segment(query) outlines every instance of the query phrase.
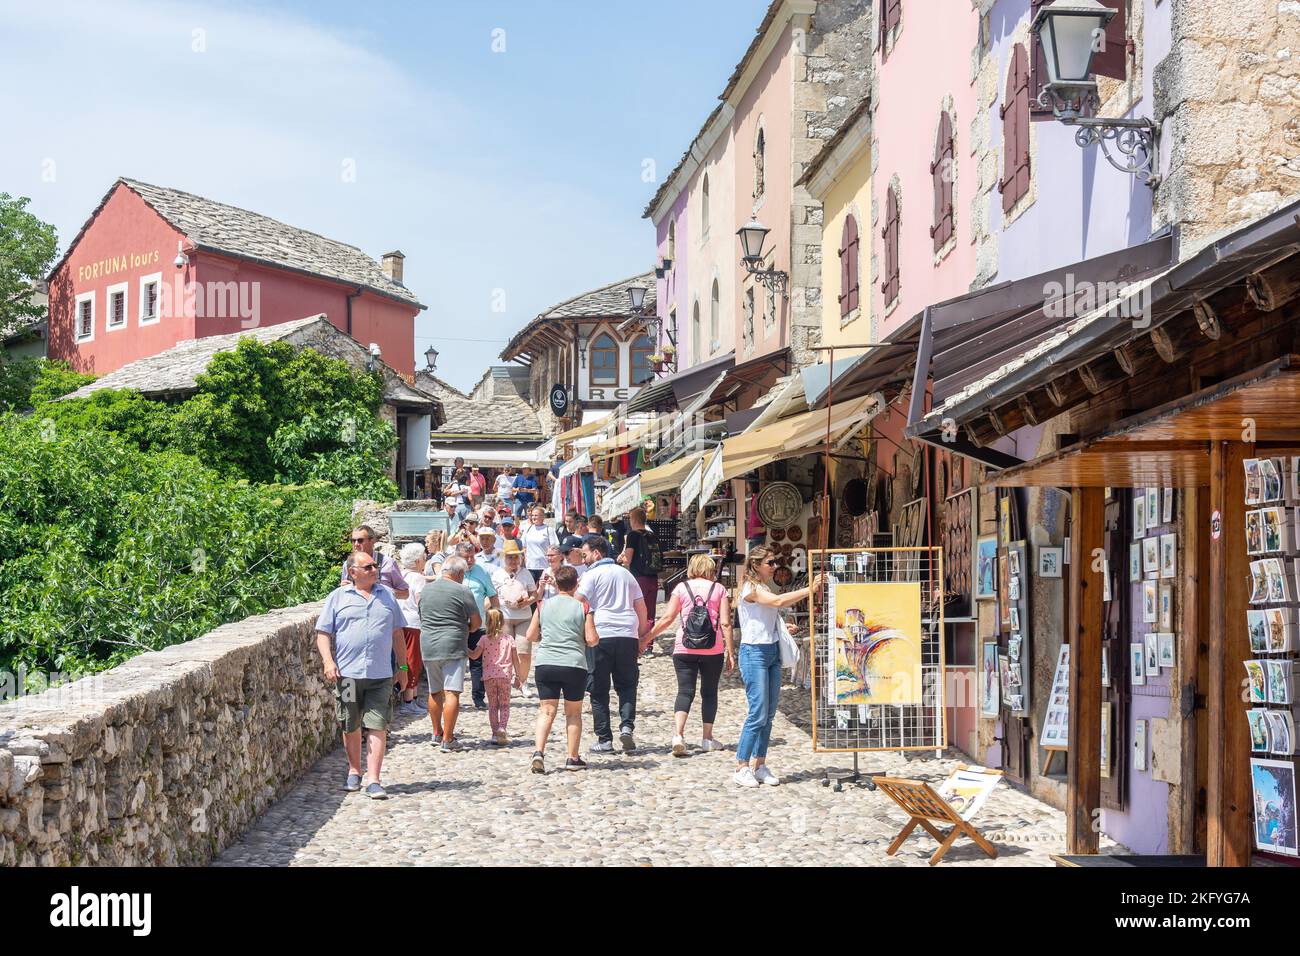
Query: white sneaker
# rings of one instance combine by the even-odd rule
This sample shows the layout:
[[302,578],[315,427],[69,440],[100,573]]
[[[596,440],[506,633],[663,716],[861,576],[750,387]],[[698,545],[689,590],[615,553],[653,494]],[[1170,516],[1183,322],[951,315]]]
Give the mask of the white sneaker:
[[671,749],[674,757],[684,757],[686,754],[686,746],[682,735],[675,735],[672,739]]
[[768,769],[766,765],[760,765],[757,769],[753,771],[753,776],[759,783],[771,786],[778,786],[781,782],[779,778]]
[[734,782],[744,787],[752,788],[760,786],[759,782],[756,778],[754,772],[747,766],[737,770],[733,776]]
[[719,742],[715,739],[710,738],[702,740],[701,745],[701,749],[705,752],[721,751],[725,749],[724,745]]

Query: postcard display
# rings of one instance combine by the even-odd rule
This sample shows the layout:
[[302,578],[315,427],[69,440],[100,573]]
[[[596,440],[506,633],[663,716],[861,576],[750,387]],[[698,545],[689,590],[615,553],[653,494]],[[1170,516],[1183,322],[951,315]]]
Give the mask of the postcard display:
[[1251,576],[1247,626],[1252,657],[1245,662],[1246,695],[1252,754],[1251,765],[1255,844],[1258,849],[1287,856],[1298,857],[1295,770],[1294,668],[1297,649],[1297,616],[1300,603],[1300,555],[1295,528],[1300,512],[1300,457],[1245,459],[1245,542]]
[[940,749],[947,743],[943,698],[943,550],[939,546],[811,551],[812,572],[826,575],[826,586],[812,596],[813,654],[812,702],[814,751],[839,752]]
[[999,664],[1001,704],[1015,716],[1027,719],[1031,703],[1031,665],[1030,640],[1031,622],[1029,600],[1031,575],[1029,563],[1029,551],[1024,541],[1014,541],[1007,544],[1006,552],[999,561],[999,585],[998,600],[1000,629],[1009,635],[1005,651],[1000,657]]

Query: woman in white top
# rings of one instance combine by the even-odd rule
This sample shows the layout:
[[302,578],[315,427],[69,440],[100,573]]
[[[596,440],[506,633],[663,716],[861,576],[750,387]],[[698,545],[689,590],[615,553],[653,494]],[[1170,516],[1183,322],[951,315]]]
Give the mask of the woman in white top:
[[748,552],[738,604],[738,615],[741,629],[739,665],[748,703],[748,713],[737,744],[737,769],[733,780],[743,786],[778,785],[781,780],[766,767],[766,756],[772,727],[779,701],[781,664],[780,651],[780,628],[785,627],[793,634],[796,628],[783,622],[780,610],[796,605],[809,598],[812,588],[821,588],[822,578],[818,575],[808,587],[782,594],[773,592],[772,581],[778,564],[773,551],[758,545]]
[[402,705],[399,712],[406,714],[425,714],[426,706],[414,700],[423,668],[420,646],[420,633],[419,596],[428,579],[423,572],[426,560],[426,548],[417,541],[404,546],[400,553],[400,562],[403,576],[407,584],[408,596],[398,602],[404,617],[404,638],[406,645],[408,666],[406,685],[402,689]]
[[518,533],[518,539],[525,552],[525,567],[536,576],[548,569],[546,556],[547,549],[560,543],[555,531],[545,520],[545,513],[541,506],[535,505],[529,510],[529,523]]

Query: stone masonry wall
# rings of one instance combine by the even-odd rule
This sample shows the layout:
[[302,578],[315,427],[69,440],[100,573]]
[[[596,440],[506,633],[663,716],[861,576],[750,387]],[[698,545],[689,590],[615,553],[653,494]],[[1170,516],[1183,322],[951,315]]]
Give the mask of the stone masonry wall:
[[233,841],[320,756],[338,742],[332,697],[324,681],[315,647],[314,628],[320,602],[274,612],[227,625],[190,642],[139,656],[105,673],[0,705],[0,865],[179,865],[204,863]]
[[1169,155],[1170,168],[1156,195],[1155,225],[1180,224],[1184,245],[1273,210],[1287,197],[1300,191],[1300,0],[1240,0],[1229,9],[1199,0],[1167,0],[1172,3],[1173,42],[1170,54],[1154,68],[1155,118],[1165,121],[1163,150]]

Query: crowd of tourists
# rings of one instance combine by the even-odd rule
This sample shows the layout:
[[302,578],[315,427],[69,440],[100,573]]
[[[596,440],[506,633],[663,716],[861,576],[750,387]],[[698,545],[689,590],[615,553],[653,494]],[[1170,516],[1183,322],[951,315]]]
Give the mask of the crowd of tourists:
[[[502,482],[476,502],[471,468],[469,485],[445,502],[459,517],[449,532],[440,530],[402,548],[397,562],[377,551],[375,531],[365,525],[354,528],[339,587],[330,593],[317,622],[317,645],[334,698],[349,767],[344,789],[384,799],[381,771],[389,727],[396,715],[428,715],[434,747],[447,754],[465,749],[457,730],[467,671],[473,708],[487,711],[492,746],[507,746],[513,696],[538,700],[530,770],[545,774],[547,742],[563,702],[565,750],[562,769],[576,771],[587,767],[581,752],[583,705],[589,701],[594,738],[587,755],[635,751],[640,657],[653,652],[655,638],[673,631],[672,661],[677,681],[671,753],[687,756],[686,725],[697,694],[700,699],[701,751],[724,750],[714,735],[721,676],[739,670],[749,708],[736,745],[735,783],[744,787],[777,786],[780,778],[767,767],[768,744],[779,698],[782,632],[794,633],[780,612],[809,598],[809,587],[778,594],[772,583],[778,560],[765,546],[749,549],[734,612],[712,556],[698,553],[690,558],[686,578],[673,589],[656,619],[660,546],[640,507],[615,524],[570,511],[555,525],[536,501],[501,493]],[[418,697],[421,676],[427,683],[423,700]],[[611,711],[611,688],[617,700],[617,715]],[[367,738],[364,773],[362,734]]]

